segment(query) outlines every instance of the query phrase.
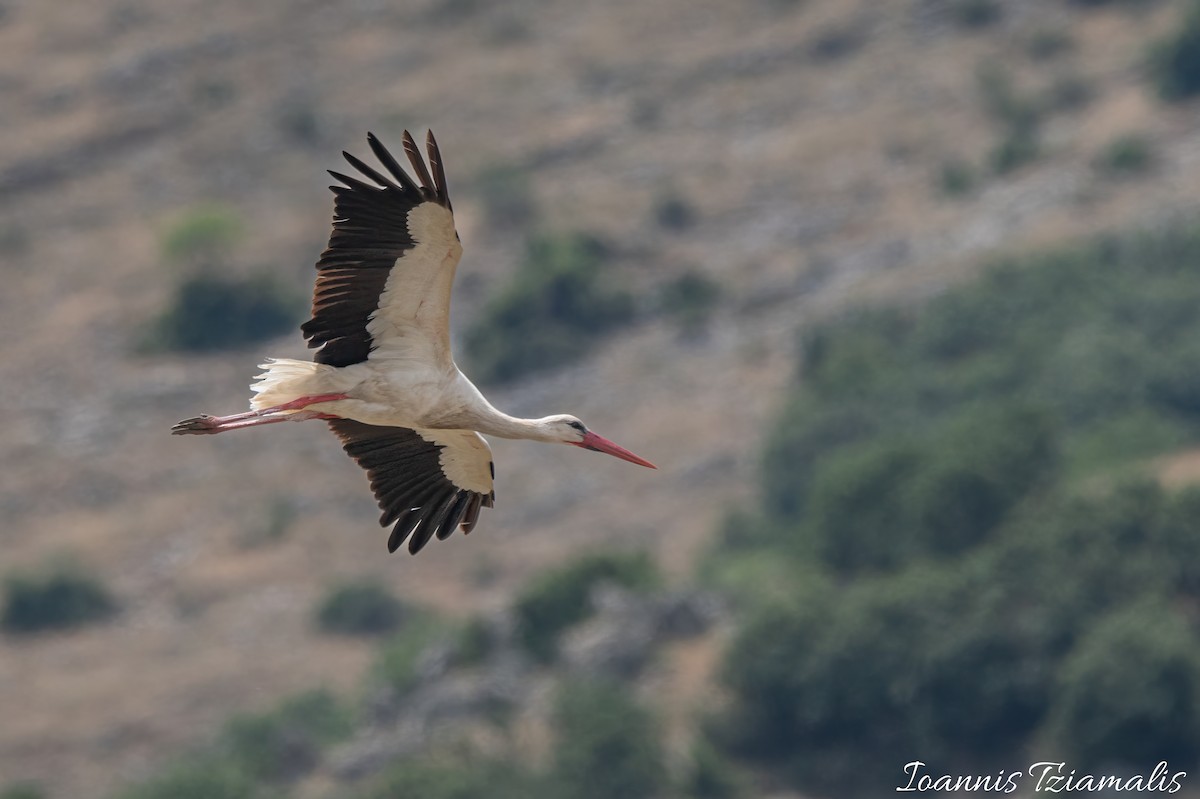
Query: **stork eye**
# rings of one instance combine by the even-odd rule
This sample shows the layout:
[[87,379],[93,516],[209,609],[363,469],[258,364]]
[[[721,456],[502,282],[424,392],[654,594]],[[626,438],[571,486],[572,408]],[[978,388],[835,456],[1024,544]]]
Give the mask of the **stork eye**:
[[572,421],[567,423],[571,427],[581,433],[585,433],[586,429],[582,423],[578,421]]

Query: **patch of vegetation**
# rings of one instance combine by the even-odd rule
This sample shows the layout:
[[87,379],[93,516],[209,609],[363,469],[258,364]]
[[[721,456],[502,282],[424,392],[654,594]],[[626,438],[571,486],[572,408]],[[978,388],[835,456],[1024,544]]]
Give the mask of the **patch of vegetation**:
[[1115,139],[1107,145],[1096,159],[1097,168],[1108,174],[1121,176],[1144,173],[1151,165],[1153,160],[1152,149],[1148,139],[1140,134],[1126,134]]
[[1046,91],[1043,106],[1047,112],[1063,112],[1076,111],[1086,106],[1093,99],[1094,89],[1090,82],[1077,72],[1065,72],[1056,76]]
[[374,668],[374,677],[400,695],[408,694],[420,681],[419,663],[421,657],[430,645],[446,634],[446,628],[435,618],[426,614],[410,614],[399,631],[384,642],[378,653]]
[[950,198],[960,198],[970,193],[976,186],[976,173],[969,163],[960,159],[944,161],[938,173],[937,185],[943,195]]
[[684,795],[692,799],[737,799],[747,794],[745,781],[730,763],[718,750],[705,740],[701,739],[692,748],[690,761],[681,786]]
[[1150,53],[1151,74],[1160,96],[1169,101],[1181,101],[1200,93],[1200,2],[1191,0],[1187,4],[1182,23],[1169,34],[1154,44]]
[[1054,717],[1050,720],[1048,737],[1066,743],[1074,760],[1090,763],[1135,762],[1155,763],[1161,760],[1190,763],[1200,751],[1200,639],[1191,620],[1157,596],[1146,602],[1115,610],[1092,625],[1059,668]]
[[77,627],[102,621],[112,616],[118,610],[115,600],[98,578],[85,573],[78,567],[67,565],[54,567],[43,574],[10,575],[4,582],[3,612],[0,616],[0,628],[11,634],[29,634]]
[[40,785],[34,782],[22,781],[21,782],[11,783],[0,789],[0,799],[47,799],[47,795]]
[[285,699],[274,710],[263,713],[239,715],[230,720],[213,743],[168,765],[153,777],[116,794],[116,799],[277,799],[285,794],[285,785],[305,775],[318,764],[323,750],[332,744],[345,739],[351,731],[351,714],[333,695],[324,690],[314,690]]
[[298,320],[301,305],[295,294],[267,277],[236,278],[207,274],[197,274],[183,279],[176,287],[168,307],[152,324],[144,336],[142,350],[150,352],[210,352],[241,347],[276,336],[293,328]]
[[978,29],[988,27],[999,21],[1002,15],[1002,5],[996,0],[955,0],[950,7],[952,16],[956,23],[962,27],[970,29]]
[[604,270],[609,250],[595,237],[578,233],[540,236],[530,240],[526,256],[509,286],[499,292],[477,317],[475,324],[466,332],[465,345],[476,374],[485,382],[505,382],[538,370],[549,369],[580,358],[608,331],[629,321],[633,315],[633,298]]
[[[955,563],[937,566],[918,562],[892,576],[854,582],[807,597],[807,602],[768,605],[754,612],[728,650],[724,678],[737,699],[726,727],[733,750],[781,763],[798,785],[813,791],[877,784],[888,775],[870,764],[906,762],[920,752],[934,752],[939,762],[964,763],[1016,753],[1022,743],[1046,728],[1049,742],[1074,748],[1085,763],[1099,765],[1124,745],[1123,757],[1160,747],[1185,763],[1200,755],[1195,694],[1200,641],[1178,621],[1146,608],[1111,634],[1105,617],[1166,593],[1192,592],[1179,573],[1200,567],[1200,548],[1187,540],[1200,533],[1200,523],[1186,515],[1200,498],[1172,499],[1147,486],[1134,486],[1102,500],[1061,498],[1020,516],[1002,534]],[[1096,622],[1101,638],[1093,644],[1078,635]],[[1151,576],[1161,570],[1167,579],[1156,583]]]
[[659,298],[659,307],[664,314],[674,319],[685,333],[696,333],[704,328],[721,299],[721,286],[716,281],[697,271],[689,270],[670,282],[662,288]]
[[182,267],[168,305],[143,333],[139,347],[144,352],[205,352],[236,348],[272,337],[290,329],[296,324],[303,309],[303,302],[298,295],[265,276],[240,277],[227,274],[233,250],[244,234],[242,222],[234,210],[222,205],[210,204],[194,208],[170,226],[163,234],[161,247],[165,260]]
[[205,204],[191,209],[164,231],[161,244],[163,255],[168,261],[190,267],[205,267],[225,263],[236,245],[244,237],[244,228],[238,213],[227,206],[216,204]]
[[657,584],[659,579],[654,563],[645,553],[599,553],[585,556],[567,565],[544,573],[523,589],[514,605],[518,635],[525,648],[544,663],[554,659],[559,636],[565,630],[590,615],[590,595],[594,586],[602,582],[609,582],[635,589],[650,588]]
[[683,231],[692,228],[696,221],[696,212],[693,206],[679,194],[672,191],[662,195],[655,201],[653,215],[656,223],[663,229],[674,231]]
[[375,582],[357,582],[332,587],[316,609],[315,616],[318,628],[325,632],[352,635],[377,635],[394,631],[404,618],[404,609],[401,602],[382,584]]
[[266,799],[254,780],[230,764],[208,758],[198,758],[172,766],[156,777],[117,794],[117,799]]
[[1200,380],[1197,375],[1200,227],[1184,226],[1081,244],[995,266],[974,283],[953,288],[916,309],[862,311],[804,332],[801,376],[766,439],[757,511],[731,514],[705,574],[734,590],[748,612],[726,654],[722,678],[732,702],[711,734],[723,752],[770,768],[807,794],[872,795],[894,780],[892,764],[920,758],[952,771],[1001,765],[1034,745],[1071,754],[1073,766],[1098,767],[1131,757],[1195,762],[1200,756],[1200,639],[1186,613],[1200,595],[1200,488],[1170,495],[1154,484],[1123,479],[1159,454],[1200,442]]
[[547,792],[541,780],[533,774],[508,760],[481,759],[476,757],[467,759],[465,763],[460,759],[445,761],[422,758],[398,762],[379,777],[371,781],[369,787],[354,795],[355,799],[476,799],[483,796],[492,799],[549,799],[553,795]]
[[556,699],[554,718],[556,737],[552,774],[559,796],[569,796],[578,799],[651,799],[660,795],[668,783],[664,754],[655,721],[619,685],[598,680],[568,682],[562,686]]
[[491,653],[495,644],[491,627],[485,618],[475,617],[466,622],[459,628],[454,647],[454,660],[457,665],[470,667],[483,663]]
[[985,64],[977,72],[977,81],[982,101],[987,112],[1002,128],[1000,140],[993,148],[989,158],[990,165],[997,174],[1006,174],[1035,159],[1039,153],[1041,110],[1037,102],[1030,97],[1019,94],[1014,87],[1011,75],[997,64]]
[[1060,29],[1043,28],[1035,31],[1031,34],[1026,44],[1026,51],[1034,61],[1049,61],[1067,53],[1074,49],[1074,41],[1071,36],[1066,30]]
[[316,690],[290,698],[270,713],[237,716],[227,724],[219,742],[219,747],[226,759],[238,772],[261,782],[289,782],[306,774],[318,764],[321,750],[331,744],[347,738],[351,731],[350,714],[329,691]]

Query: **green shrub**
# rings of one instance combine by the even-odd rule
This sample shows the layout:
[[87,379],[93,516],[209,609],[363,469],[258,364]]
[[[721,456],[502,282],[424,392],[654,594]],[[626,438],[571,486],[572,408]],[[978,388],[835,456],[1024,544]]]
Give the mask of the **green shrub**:
[[374,669],[375,677],[401,695],[406,694],[416,686],[420,676],[418,671],[419,659],[428,647],[446,633],[446,629],[433,617],[423,614],[410,614],[399,631],[386,640],[379,650]]
[[547,792],[537,777],[518,765],[508,761],[473,758],[462,759],[446,762],[422,758],[398,762],[377,778],[373,779],[367,789],[354,794],[355,799],[476,799],[483,797],[490,799],[549,799],[554,795]]
[[969,194],[976,186],[976,177],[972,168],[967,162],[956,159],[943,162],[938,174],[937,184],[940,191],[944,196],[952,198],[959,198]]
[[1180,101],[1200,93],[1200,2],[1190,0],[1181,25],[1177,26],[1172,33],[1153,45],[1150,55],[1151,73],[1160,95],[1167,100]]
[[554,723],[556,738],[553,755],[553,779],[559,790],[556,795],[584,799],[651,799],[660,795],[667,783],[664,754],[657,727],[652,718],[618,685],[597,680],[568,682],[561,687],[555,702]]
[[1053,59],[1070,51],[1074,48],[1074,41],[1069,32],[1059,29],[1044,28],[1035,31],[1031,34],[1026,46],[1026,50],[1030,57],[1037,61],[1045,61]]
[[183,279],[177,286],[169,305],[144,335],[143,350],[152,351],[210,352],[241,347],[276,336],[292,328],[298,322],[300,303],[292,292],[264,277],[232,278],[208,274],[197,274]]
[[1115,611],[1092,626],[1061,666],[1053,714],[1047,735],[1082,765],[1098,766],[1112,763],[1151,764],[1162,760],[1194,763],[1200,751],[1200,640],[1191,621],[1164,601],[1145,602]]
[[974,29],[987,27],[999,21],[1002,15],[1002,5],[995,0],[954,0],[951,9],[955,22],[965,28]]
[[728,649],[723,676],[734,697],[734,714],[724,726],[735,750],[754,758],[774,761],[802,790],[854,795],[854,787],[883,784],[897,764],[916,759],[949,763],[969,753],[1005,753],[1035,727],[1049,695],[1048,649],[1033,630],[1025,630],[994,595],[977,592],[976,576],[951,569],[912,569],[894,577],[851,585],[800,604],[768,606],[751,614]]
[[683,794],[690,799],[736,799],[746,794],[746,787],[742,778],[724,756],[708,742],[701,739],[692,748],[690,761],[682,784]]
[[659,303],[662,312],[675,320],[685,332],[696,332],[705,326],[720,300],[721,288],[717,282],[698,272],[689,270],[676,279],[666,284],[661,291]]
[[232,249],[243,236],[243,225],[237,212],[230,208],[216,204],[208,204],[193,208],[172,224],[163,234],[161,246],[164,257],[168,260],[194,268],[205,268],[224,263]]
[[47,799],[47,795],[38,783],[33,782],[21,781],[22,782],[11,783],[0,789],[0,799]]
[[404,614],[402,604],[384,585],[374,582],[367,582],[342,585],[331,588],[317,607],[316,618],[318,627],[325,632],[355,635],[376,635],[392,631],[401,623]]
[[657,584],[658,577],[654,564],[645,553],[613,553],[587,555],[567,565],[542,574],[522,590],[514,605],[518,636],[526,649],[544,662],[554,658],[559,634],[588,616],[591,589],[598,583],[606,581],[633,588],[646,588]]
[[114,599],[100,581],[74,567],[55,567],[44,574],[13,575],[6,579],[4,585],[4,606],[0,626],[8,633],[23,634],[70,628],[101,621],[113,615],[117,608]]
[[696,223],[696,212],[692,205],[681,196],[673,191],[659,196],[654,205],[654,219],[659,226],[667,230],[678,231],[688,230]]
[[985,110],[1001,127],[1000,141],[993,147],[989,157],[991,168],[998,174],[1005,174],[1018,168],[1038,157],[1040,147],[1039,141],[1042,110],[1036,100],[1018,93],[1008,72],[997,64],[985,64],[978,69],[976,74],[978,87]]
[[328,691],[316,690],[290,698],[271,713],[235,717],[226,726],[221,736],[220,747],[226,758],[238,771],[260,781],[280,782],[293,780],[307,773],[318,764],[320,752],[324,747],[347,737],[351,731],[349,714]]
[[1140,173],[1146,171],[1152,163],[1152,151],[1149,141],[1143,136],[1136,134],[1128,134],[1117,138],[1108,144],[1096,159],[1096,167],[1107,173],[1115,175],[1127,175]]
[[839,573],[894,569],[918,557],[954,555],[984,540],[1028,492],[1054,473],[1058,457],[1053,429],[1045,413],[1026,405],[984,405],[968,407],[920,442],[902,438],[882,438],[826,456],[815,472],[806,506],[809,529],[814,541],[813,555]]
[[209,758],[200,758],[173,766],[156,777],[117,794],[118,799],[264,799],[253,779],[230,764]]
[[633,299],[603,270],[608,251],[596,238],[583,234],[539,236],[530,241],[526,256],[512,282],[484,308],[465,337],[466,350],[478,374],[484,381],[500,382],[576,360],[590,348],[603,333],[630,320],[633,314]]

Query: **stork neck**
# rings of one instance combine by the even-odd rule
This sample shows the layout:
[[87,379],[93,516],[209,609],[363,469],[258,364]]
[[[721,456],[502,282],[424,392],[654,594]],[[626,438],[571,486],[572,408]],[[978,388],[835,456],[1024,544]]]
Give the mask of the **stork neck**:
[[474,427],[478,432],[500,438],[545,441],[551,441],[556,439],[550,433],[542,419],[527,419],[511,416],[492,408],[490,413],[480,418]]

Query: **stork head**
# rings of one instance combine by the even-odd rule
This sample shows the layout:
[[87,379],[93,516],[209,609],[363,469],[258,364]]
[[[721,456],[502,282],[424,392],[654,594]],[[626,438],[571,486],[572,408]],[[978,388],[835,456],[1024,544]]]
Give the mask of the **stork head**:
[[586,449],[605,453],[629,462],[654,469],[658,468],[653,464],[605,438],[591,431],[576,417],[569,415],[551,416],[544,420],[554,440]]

